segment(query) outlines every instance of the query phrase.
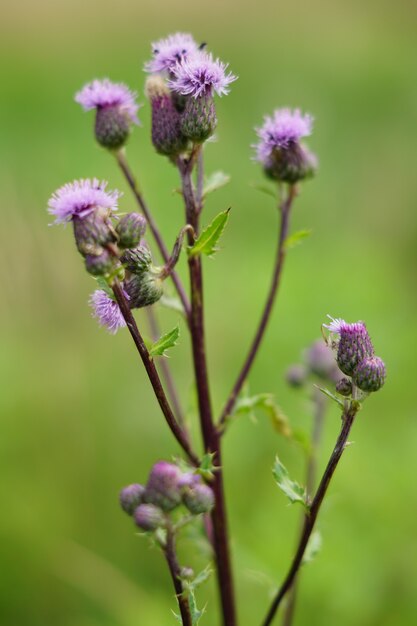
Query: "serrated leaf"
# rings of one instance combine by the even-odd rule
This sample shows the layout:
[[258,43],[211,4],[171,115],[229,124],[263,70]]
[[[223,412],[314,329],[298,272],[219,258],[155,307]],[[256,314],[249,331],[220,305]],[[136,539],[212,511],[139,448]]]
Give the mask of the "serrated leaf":
[[294,233],[288,236],[284,243],[285,250],[288,250],[300,244],[303,240],[307,238],[311,235],[312,231],[307,229],[305,230],[301,230]]
[[218,249],[216,246],[221,235],[222,234],[228,220],[230,208],[223,212],[222,212],[216,216],[209,226],[204,229],[197,239],[194,244],[189,250],[189,256],[192,257],[201,254],[205,254],[208,256],[212,256]]
[[248,414],[250,417],[254,417],[253,410],[258,409],[264,411],[271,420],[271,422],[275,430],[285,437],[290,438],[292,437],[292,430],[287,417],[279,406],[275,403],[273,395],[268,393],[264,393],[249,397],[240,397],[236,403],[234,411],[236,413],[243,413]]
[[165,356],[165,352],[176,345],[179,335],[179,324],[175,328],[161,336],[160,339],[153,343],[149,350],[149,354],[152,356]]
[[226,185],[230,182],[231,176],[221,171],[214,172],[206,179],[203,190],[203,199],[209,194]]
[[272,197],[277,201],[278,195],[276,188],[260,183],[254,183],[250,185],[255,189],[263,193]]
[[99,289],[103,290],[109,297],[110,298],[115,301],[115,296],[113,291],[105,279],[101,276],[96,278],[97,286],[98,284]]
[[277,456],[275,462],[273,469],[273,474],[278,486],[288,498],[291,503],[299,503],[307,508],[307,497],[305,488],[300,485],[296,482],[290,479],[288,472],[284,465],[280,461]]
[[187,593],[187,596],[189,604],[191,617],[193,626],[197,626],[206,609],[205,605],[201,610],[198,609],[196,601],[195,593],[195,589],[206,581],[212,573],[212,569],[208,566],[198,574],[194,579],[190,581],[184,580],[183,585],[184,585],[184,589]]
[[214,460],[215,453],[206,453],[203,457],[201,461],[200,466],[197,470],[197,473],[201,475],[204,479],[208,480],[212,479],[217,468],[213,463],[213,458]]
[[318,385],[313,385],[318,389],[325,395],[329,398],[336,402],[340,407],[344,408],[344,402],[334,394],[327,389]]
[[322,545],[322,537],[320,531],[315,530],[311,535],[307,545],[303,559],[303,564],[311,563],[319,553],[321,549]]

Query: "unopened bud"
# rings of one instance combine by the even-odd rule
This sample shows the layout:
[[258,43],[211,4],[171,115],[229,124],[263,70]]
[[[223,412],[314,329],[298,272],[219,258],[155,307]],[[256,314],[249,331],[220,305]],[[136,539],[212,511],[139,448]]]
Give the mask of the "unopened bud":
[[197,484],[197,485],[183,488],[183,501],[188,510],[194,515],[196,515],[209,512],[214,507],[214,495],[212,490],[208,485],[202,484]]
[[137,308],[141,308],[152,305],[159,301],[163,294],[163,282],[158,273],[151,270],[141,273],[143,274],[132,274],[124,283],[124,287],[130,298],[129,305],[131,309]]
[[121,107],[117,105],[103,107],[98,107],[96,112],[95,129],[95,135],[99,144],[108,149],[113,150],[121,148],[126,142],[129,136],[132,122],[127,112]]
[[174,156],[182,152],[186,149],[188,142],[181,129],[181,115],[174,102],[171,93],[162,76],[158,75],[152,75],[147,80],[145,89],[152,106],[152,142],[158,153],[168,156]]
[[379,357],[373,356],[364,359],[357,367],[353,376],[353,381],[356,386],[363,391],[368,392],[374,392],[379,390],[384,384],[386,376],[386,370],[384,362]]
[[275,149],[272,153],[268,164],[265,169],[267,175],[279,181],[294,184],[309,177],[313,176],[317,168],[317,157],[304,146],[295,141],[289,143],[287,147]]
[[132,515],[137,507],[143,502],[143,497],[145,490],[145,486],[138,484],[131,484],[121,490],[120,495],[120,503],[122,508],[127,514]]
[[305,383],[307,374],[306,368],[300,364],[296,364],[289,367],[286,373],[286,380],[289,385],[296,388],[300,387]]
[[357,367],[366,357],[371,357],[374,353],[374,349],[365,325],[362,321],[351,324],[344,323],[340,327],[340,337],[337,352],[337,363],[341,371],[348,376],[353,376]]
[[352,384],[350,380],[346,378],[342,377],[336,384],[336,391],[343,396],[347,397],[351,395],[352,393]]
[[109,273],[114,268],[115,264],[115,259],[107,250],[103,250],[100,255],[93,255],[89,254],[85,256],[85,263],[86,269],[91,275],[96,276],[102,276]]
[[136,508],[133,515],[134,519],[136,525],[143,530],[148,531],[154,531],[161,527],[163,527],[165,523],[164,515],[161,509],[156,506],[152,504],[142,504]]
[[139,245],[140,240],[144,235],[146,228],[146,220],[141,214],[134,212],[125,215],[121,218],[116,227],[116,231],[119,237],[118,244],[119,248],[134,248]]
[[142,274],[150,269],[152,262],[152,257],[149,248],[145,245],[139,245],[138,247],[125,250],[121,258],[121,261],[129,272],[133,274]]
[[179,482],[182,474],[179,468],[175,465],[164,461],[160,461],[153,466],[146,486],[145,497],[146,502],[158,506],[164,511],[170,511],[180,504],[181,500],[181,491],[179,486]]
[[195,143],[202,143],[208,139],[214,132],[217,125],[217,119],[214,101],[212,95],[204,95],[196,97],[188,97],[185,106],[181,119],[181,128],[183,135]]

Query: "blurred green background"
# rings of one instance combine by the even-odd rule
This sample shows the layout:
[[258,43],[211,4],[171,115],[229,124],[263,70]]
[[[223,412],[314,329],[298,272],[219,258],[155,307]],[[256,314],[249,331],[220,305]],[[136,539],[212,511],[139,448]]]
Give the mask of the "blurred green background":
[[[218,142],[206,147],[207,171],[222,169],[232,175],[231,184],[208,199],[204,221],[231,205],[231,217],[219,256],[206,262],[208,345],[214,404],[219,411],[241,363],[263,306],[275,250],[277,216],[271,198],[252,188],[263,176],[250,157],[255,125],[277,106],[299,106],[317,119],[310,145],[320,158],[319,177],[304,186],[293,214],[293,230],[310,227],[314,235],[290,254],[272,322],[250,378],[251,392],[272,391],[297,428],[310,429],[309,397],[286,388],[284,370],[318,334],[326,314],[367,321],[378,353],[387,361],[388,380],[384,390],[369,399],[354,428],[352,445],[341,463],[320,518],[323,546],[320,556],[304,571],[295,625],[406,626],[417,622],[417,427],[415,401],[417,192],[416,159],[417,117],[416,4],[408,1],[292,2],[170,2],[25,0],[4,5],[1,18],[0,185],[3,209],[0,237],[2,299],[1,322],[0,556],[0,623],[5,626],[131,626],[174,623],[172,586],[159,552],[150,549],[118,506],[118,491],[124,484],[144,480],[153,461],[178,453],[156,404],[127,332],[111,337],[91,318],[87,300],[93,286],[74,247],[70,229],[48,227],[47,200],[56,187],[75,178],[97,176],[124,191],[121,210],[136,208],[113,159],[92,138],[93,114],[84,114],[72,99],[75,91],[95,76],[125,81],[144,98],[142,64],[150,56],[150,42],[177,30],[192,31],[240,75],[229,96],[218,101]],[[243,417],[231,427],[225,442],[226,479],[241,626],[260,624],[274,583],[278,584],[286,571],[298,532],[300,511],[288,504],[274,484],[270,470],[277,451],[297,479],[302,480],[304,463],[300,450],[284,441],[261,415],[257,424]],[[168,242],[172,242],[183,220],[175,170],[149,144],[149,105],[141,110],[143,127],[135,130],[127,153]],[[171,357],[182,398],[194,424],[189,343],[183,323],[181,344]],[[330,407],[320,465],[325,463],[339,428],[337,408]],[[213,579],[199,594],[209,609],[201,624],[218,624]],[[197,567],[207,562],[204,553],[196,560],[194,543],[187,536],[180,545],[183,562]],[[161,324],[166,331],[177,323],[177,313],[161,310]]]

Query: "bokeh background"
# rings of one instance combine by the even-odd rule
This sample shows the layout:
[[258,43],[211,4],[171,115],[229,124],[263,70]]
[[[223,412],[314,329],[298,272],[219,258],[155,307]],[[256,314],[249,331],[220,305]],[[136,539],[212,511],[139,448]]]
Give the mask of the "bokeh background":
[[[93,142],[93,115],[83,113],[73,100],[74,92],[94,76],[122,80],[138,90],[144,103],[142,63],[149,58],[151,41],[177,30],[192,31],[240,75],[229,96],[218,101],[218,142],[206,147],[206,169],[230,172],[231,184],[208,199],[204,221],[231,205],[232,213],[217,259],[206,262],[208,345],[214,404],[219,411],[241,363],[265,299],[275,247],[277,218],[272,199],[253,188],[263,177],[250,158],[255,126],[278,105],[301,106],[317,119],[310,145],[320,156],[319,177],[305,185],[294,209],[293,230],[310,227],[314,235],[290,252],[278,304],[249,382],[252,393],[271,391],[297,428],[310,430],[309,395],[286,388],[284,370],[318,334],[326,314],[367,321],[378,353],[387,361],[388,380],[384,390],[369,399],[354,428],[352,445],[341,463],[319,521],[324,543],[319,557],[304,570],[295,625],[412,626],[417,616],[417,428],[415,403],[417,191],[416,160],[417,119],[416,4],[406,0],[257,2],[81,1],[23,0],[3,6],[0,28],[1,72],[0,121],[1,256],[0,449],[1,516],[0,623],[5,626],[128,626],[174,624],[172,587],[160,554],[137,535],[131,521],[118,509],[118,490],[127,483],[144,480],[152,462],[178,453],[156,404],[127,332],[111,337],[92,320],[86,299],[94,286],[74,248],[70,229],[48,227],[47,199],[58,186],[77,177],[99,176],[124,192],[122,211],[136,208],[113,159]],[[301,481],[305,464],[301,450],[282,439],[261,414],[256,425],[244,416],[231,427],[225,442],[226,480],[241,625],[260,624],[274,586],[282,579],[293,550],[300,511],[288,505],[270,475],[276,452]],[[150,145],[149,105],[141,110],[142,128],[135,130],[127,153],[168,242],[172,242],[183,220],[175,170]],[[183,323],[181,341],[171,358],[184,407],[195,425],[189,344]],[[339,429],[338,408],[329,408],[320,466],[324,465]],[[199,568],[208,560],[203,544],[198,557],[190,535],[180,543],[182,562]],[[198,594],[209,610],[201,624],[218,624],[213,579]],[[176,325],[178,314],[160,310],[161,325],[166,331]],[[144,329],[146,317],[137,316]]]

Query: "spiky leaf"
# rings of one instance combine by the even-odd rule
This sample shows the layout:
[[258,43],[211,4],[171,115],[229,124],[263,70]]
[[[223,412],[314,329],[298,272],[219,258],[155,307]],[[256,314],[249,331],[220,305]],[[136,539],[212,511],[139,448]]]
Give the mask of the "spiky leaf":
[[192,257],[200,254],[204,254],[211,257],[218,249],[216,246],[229,218],[230,209],[226,210],[226,211],[219,213],[209,225],[201,233],[193,245],[189,250],[190,257]]
[[288,236],[284,243],[285,250],[288,250],[300,244],[307,238],[311,235],[312,231],[307,229],[303,230],[300,230]]
[[160,339],[153,343],[149,350],[150,356],[165,356],[165,352],[176,345],[179,335],[179,324],[175,328],[161,336]]
[[305,488],[300,485],[296,482],[290,479],[288,472],[284,465],[281,462],[278,457],[276,457],[273,469],[273,474],[278,486],[284,493],[287,496],[291,503],[299,503],[307,508],[307,497]]

